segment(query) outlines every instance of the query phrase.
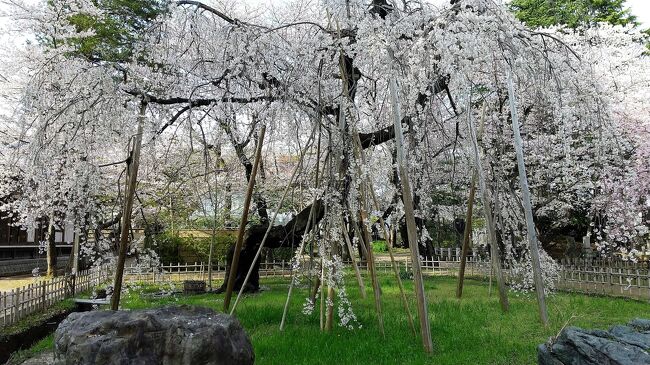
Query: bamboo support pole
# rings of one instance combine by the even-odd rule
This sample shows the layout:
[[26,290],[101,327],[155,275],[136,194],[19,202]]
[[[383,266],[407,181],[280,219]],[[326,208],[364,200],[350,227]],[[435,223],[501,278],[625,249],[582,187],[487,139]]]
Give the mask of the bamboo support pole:
[[321,250],[321,264],[320,287],[320,316],[319,314],[320,322],[320,328],[322,332],[325,328],[324,314],[325,310],[325,302],[324,289],[323,291],[325,281],[324,254],[324,250]]
[[506,67],[508,86],[508,95],[512,124],[519,176],[520,186],[522,193],[522,198],[524,207],[531,260],[539,310],[540,320],[546,326],[548,326],[548,312],[546,304],[544,284],[543,282],[536,229],[534,224],[530,193],[528,183],[523,153],[523,143],[519,127],[519,123],[513,81],[510,66]]
[[419,317],[422,342],[425,352],[430,353],[433,351],[433,345],[429,321],[420,260],[417,233],[411,189],[404,156],[403,135],[401,123],[401,115],[396,80],[391,76],[389,84],[390,91],[393,108],[393,114],[396,146],[397,152],[397,164],[402,187],[402,197],[404,205],[409,244],[411,252],[412,266],[415,283],[415,288],[417,299],[418,317]]
[[[287,298],[285,302],[285,305],[283,309],[283,313],[280,325],[280,331],[283,331],[288,309],[289,304],[293,288],[295,284],[297,272],[292,272],[292,279],[288,291]],[[309,228],[312,223],[313,219],[314,207],[317,201],[316,197],[314,197],[310,211],[306,227],[306,230],[309,230]],[[304,238],[297,251],[297,256],[299,261],[301,259],[304,248],[306,246]],[[298,266],[300,263],[298,260]]]
[[343,227],[342,232],[343,237],[349,252],[352,264],[355,274],[358,283],[361,296],[364,299],[366,299],[366,295],[365,286],[355,257],[353,247],[350,241],[348,234],[344,230],[345,224],[341,216],[340,221],[341,227]]
[[472,222],[473,206],[475,194],[475,189],[477,177],[477,173],[474,172],[471,180],[466,219],[463,241],[463,243],[460,260],[456,296],[459,300],[462,296],[466,264],[466,258],[469,250],[472,226]]
[[[399,273],[399,269],[395,260],[392,248],[393,243],[390,239],[383,219],[380,215],[379,219],[384,235],[387,241],[387,246],[392,268],[396,278],[400,292],[401,299],[406,311],[409,324],[415,336],[416,332],[411,311],[410,310],[401,279]],[[380,209],[373,187],[370,181],[365,181],[366,189],[372,199],[373,205],[376,210]],[[361,158],[362,164],[365,164],[365,157],[362,149],[361,148],[361,143],[357,133],[355,133],[355,139],[356,147],[359,151],[359,154]],[[361,176],[360,170],[359,175]]]
[[261,153],[266,127],[264,124],[260,131],[255,155],[255,159],[249,180],[246,194],[236,243],[230,268],[230,273],[228,277],[227,287],[224,299],[224,312],[228,311],[236,277],[243,241],[246,226],[248,218],[248,213],[254,188],[256,175],[261,157]]
[[[485,215],[490,243],[490,252],[492,267],[496,279],[500,303],[503,312],[509,311],[509,304],[503,271],[501,265],[500,255],[491,202],[487,188],[487,184],[483,170],[481,157],[476,130],[472,117],[471,106],[471,99],[468,93],[468,100],[467,113],[468,123],[473,149],[475,164],[475,171],[478,177],[479,186]],[[481,126],[485,116],[485,109],[483,109],[481,120]]]
[[[400,293],[401,300],[407,314],[407,318],[411,329],[414,336],[416,335],[416,331],[413,318],[408,302],[403,285],[399,272],[399,269],[396,261],[394,257],[393,250],[394,239],[390,236],[386,229],[385,223],[382,217],[380,215],[379,219],[384,235],[387,241],[387,250],[389,254],[392,269],[395,275],[398,285]],[[368,189],[369,190],[372,198],[375,209],[379,211],[378,201],[374,192],[371,185]],[[370,185],[369,181],[367,185]]]
[[334,306],[334,302],[335,290],[328,282],[327,291],[326,316],[325,329],[326,332],[331,332],[333,328]]
[[[293,183],[302,166],[302,162],[316,131],[316,127],[315,125],[304,149],[301,153],[298,163],[294,169],[289,181],[283,192],[283,194],[274,213],[261,242],[252,262],[254,263],[258,260],[260,256],[273,225],[290,189],[295,191],[295,186]],[[245,287],[249,280],[255,265],[253,263],[249,269],[245,278],[239,291],[232,309],[230,313],[232,315],[235,311]],[[312,209],[310,209],[310,217],[312,217],[314,205],[312,205]]]
[[[375,303],[375,308],[377,313],[380,331],[383,337],[385,335],[381,303],[381,293],[376,273],[375,267],[374,256],[372,252],[371,240],[364,222],[367,222],[367,215],[364,207],[364,202],[362,202],[360,212],[360,217],[363,227],[363,238],[359,233],[358,235],[360,244],[365,241],[370,247],[366,246],[365,252],[368,262],[368,268],[371,278]],[[350,96],[350,91],[347,87],[347,82],[345,68],[343,64],[343,52],[341,51],[339,66],[341,75],[343,80],[343,93],[349,100]],[[341,104],[339,108],[339,129],[342,134],[347,133],[344,104]],[[355,147],[354,150],[355,154],[359,159],[360,153],[356,145],[356,139],[352,137],[352,141]],[[365,197],[365,193],[361,193],[362,197]],[[356,227],[356,223],[350,222],[352,224]],[[360,172],[358,165],[356,169]],[[360,185],[363,191],[363,184]]]
[[[320,181],[319,176],[320,168],[321,145],[322,131],[322,113],[321,109],[322,95],[322,73],[324,61],[323,61],[322,57],[319,62],[318,73],[318,118],[317,122],[318,126],[318,133],[316,151],[315,182],[315,186],[319,187]],[[313,283],[312,274],[314,263],[314,240],[312,240],[309,245],[309,269],[308,271],[310,287],[310,292],[311,292]],[[329,157],[328,153],[322,167],[325,168],[327,160]],[[311,303],[314,303],[313,299]]]
[[[367,215],[367,211],[369,207],[367,197],[369,188],[366,185],[365,181],[361,181],[360,186],[360,220],[362,228],[362,235],[359,231],[356,224],[350,222],[354,227],[358,237],[362,249],[366,246],[365,252],[368,263],[368,270],[370,274],[373,289],[373,293],[380,331],[385,336],[381,299],[381,291],[377,277],[374,255],[372,251],[372,239],[365,222],[369,222]],[[361,160],[362,164],[365,163],[360,141],[357,132],[353,130],[354,137],[352,138],[354,154],[357,159]],[[358,176],[363,176],[362,171],[357,163],[357,170]],[[362,245],[364,241],[367,245]],[[345,235],[348,240],[350,238]]]
[[[365,241],[369,246],[367,247],[368,251],[368,265],[370,272],[375,304],[380,331],[383,337],[385,334],[382,309],[381,296],[381,290],[378,281],[374,255],[371,244],[372,240],[366,224],[368,221],[366,210],[364,207],[366,205],[365,198],[362,198],[361,208],[359,213],[363,237],[360,237],[360,241]],[[365,195],[364,189],[362,184],[362,192],[361,196],[364,197]]]
[[292,280],[288,290],[287,298],[283,309],[283,314],[280,325],[280,331],[283,331],[285,323],[288,310],[288,308],[291,296],[293,287],[294,285],[295,277],[292,277]]

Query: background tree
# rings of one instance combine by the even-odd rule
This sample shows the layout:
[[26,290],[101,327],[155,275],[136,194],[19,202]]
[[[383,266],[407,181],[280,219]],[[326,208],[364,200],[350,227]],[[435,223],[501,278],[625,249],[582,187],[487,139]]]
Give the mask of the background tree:
[[[127,62],[132,60],[135,54],[141,53],[134,48],[138,42],[159,17],[166,13],[169,1],[165,0],[92,0],[92,4],[96,7],[97,11],[77,12],[71,15],[68,20],[80,36],[68,38],[67,42],[74,47],[74,55],[84,57],[91,61]],[[52,40],[53,46],[57,39],[47,37],[46,40]],[[82,35],[89,32],[89,35]]]
[[570,28],[577,28],[583,26],[589,26],[601,22],[608,23],[614,25],[638,25],[635,16],[631,14],[630,10],[625,8],[625,0],[511,0],[510,6],[515,15],[519,20],[532,27],[548,27],[556,25],[564,25]]

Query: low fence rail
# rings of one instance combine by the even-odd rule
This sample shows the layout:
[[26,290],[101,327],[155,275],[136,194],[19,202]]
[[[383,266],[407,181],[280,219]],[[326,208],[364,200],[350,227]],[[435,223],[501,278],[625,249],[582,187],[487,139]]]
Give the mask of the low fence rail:
[[[650,301],[650,270],[639,265],[621,263],[613,264],[613,267],[599,266],[587,266],[584,261],[577,264],[561,264],[556,286],[559,290],[601,295],[620,296]],[[207,264],[203,263],[183,264],[178,263],[160,266],[156,268],[126,267],[126,278],[130,281],[141,281],[158,282],[162,281],[207,280],[208,276]],[[456,260],[425,260],[421,262],[422,272],[426,275],[437,275],[456,276],[459,270],[460,262]],[[261,262],[259,272],[261,277],[269,277],[278,276],[289,277],[293,272],[293,267],[290,261]],[[487,278],[492,274],[489,260],[485,260],[478,257],[470,257],[467,261],[465,274],[469,277],[476,277]],[[213,280],[219,280],[224,278],[226,268],[225,263],[214,263],[212,276]],[[396,261],[399,271],[404,272],[410,271],[412,267],[412,262],[409,257],[401,257]],[[380,260],[376,262],[377,272],[393,272],[391,261]],[[304,275],[308,267],[308,262],[304,260],[299,269]],[[507,281],[513,276],[509,269],[503,269]],[[363,262],[357,264],[362,270],[367,269],[367,264]],[[352,263],[346,262],[347,266]]]
[[[602,295],[619,296],[650,301],[650,270],[642,264],[637,265],[627,264],[615,264],[610,267],[596,265],[592,262],[574,262],[562,262],[556,286],[560,290]],[[68,276],[45,280],[0,294],[0,326],[10,325],[29,314],[45,308],[71,295],[108,281],[112,276],[107,267],[81,272],[75,278]],[[169,264],[152,267],[145,267],[133,265],[125,267],[125,281],[143,281],[154,282],[193,280],[208,280],[208,264],[198,262],[186,264]],[[458,274],[460,264],[458,260],[424,260],[421,264],[423,273],[427,275],[441,275],[454,276]],[[290,261],[261,262],[259,273],[261,277],[289,277],[295,271]],[[488,278],[491,274],[490,261],[471,256],[466,263],[466,276]],[[219,280],[225,277],[226,263],[215,262],[212,271],[212,280]],[[410,257],[401,257],[396,262],[400,272],[409,272],[413,266]],[[393,271],[391,261],[379,260],[375,263],[378,272],[389,272]],[[309,266],[306,260],[300,265],[303,275]],[[367,263],[357,263],[361,269],[367,269]],[[503,269],[507,279],[511,276],[509,269]]]
[[[167,264],[154,267],[144,267],[133,265],[125,267],[125,281],[147,281],[153,283],[163,281],[207,280],[209,275],[208,264],[201,262],[185,263]],[[289,276],[293,273],[291,262],[289,261],[260,262],[259,274],[263,277],[282,276]],[[226,262],[217,262],[212,265],[212,279],[216,280],[225,278],[226,266]]]
[[650,301],[650,269],[614,267],[588,266],[569,267],[563,266],[560,272],[560,277],[557,284],[558,289],[593,294],[615,296],[619,296]]
[[87,290],[108,280],[109,274],[107,268],[97,268],[83,271],[76,276],[68,275],[47,280],[43,280],[4,292],[0,292],[0,327],[4,327],[15,323],[29,314],[45,309],[56,303],[81,291]]

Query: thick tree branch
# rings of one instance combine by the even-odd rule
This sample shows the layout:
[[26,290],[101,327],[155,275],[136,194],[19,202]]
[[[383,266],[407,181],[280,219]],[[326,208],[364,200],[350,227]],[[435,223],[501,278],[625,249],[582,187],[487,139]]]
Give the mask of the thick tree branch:
[[181,1],[176,1],[176,5],[180,6],[183,5],[192,5],[196,7],[209,12],[217,16],[222,19],[231,24],[236,24],[240,23],[235,19],[231,18],[230,17],[214,8],[204,4],[198,1],[190,0],[179,0]]
[[136,96],[142,96],[147,98],[149,102],[156,104],[163,105],[187,104],[191,107],[206,106],[214,104],[218,102],[243,104],[260,102],[265,101],[274,101],[278,99],[274,96],[270,95],[263,95],[244,97],[225,96],[221,98],[203,98],[193,99],[180,97],[162,98],[157,97],[150,94],[135,90],[127,90],[126,93]]

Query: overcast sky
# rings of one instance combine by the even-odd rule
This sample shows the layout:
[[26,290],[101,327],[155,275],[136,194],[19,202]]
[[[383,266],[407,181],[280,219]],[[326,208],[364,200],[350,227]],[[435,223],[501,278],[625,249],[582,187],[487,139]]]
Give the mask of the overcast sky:
[[650,0],[627,0],[626,2],[628,7],[631,9],[632,13],[637,16],[639,21],[642,23],[644,28],[650,28]]

